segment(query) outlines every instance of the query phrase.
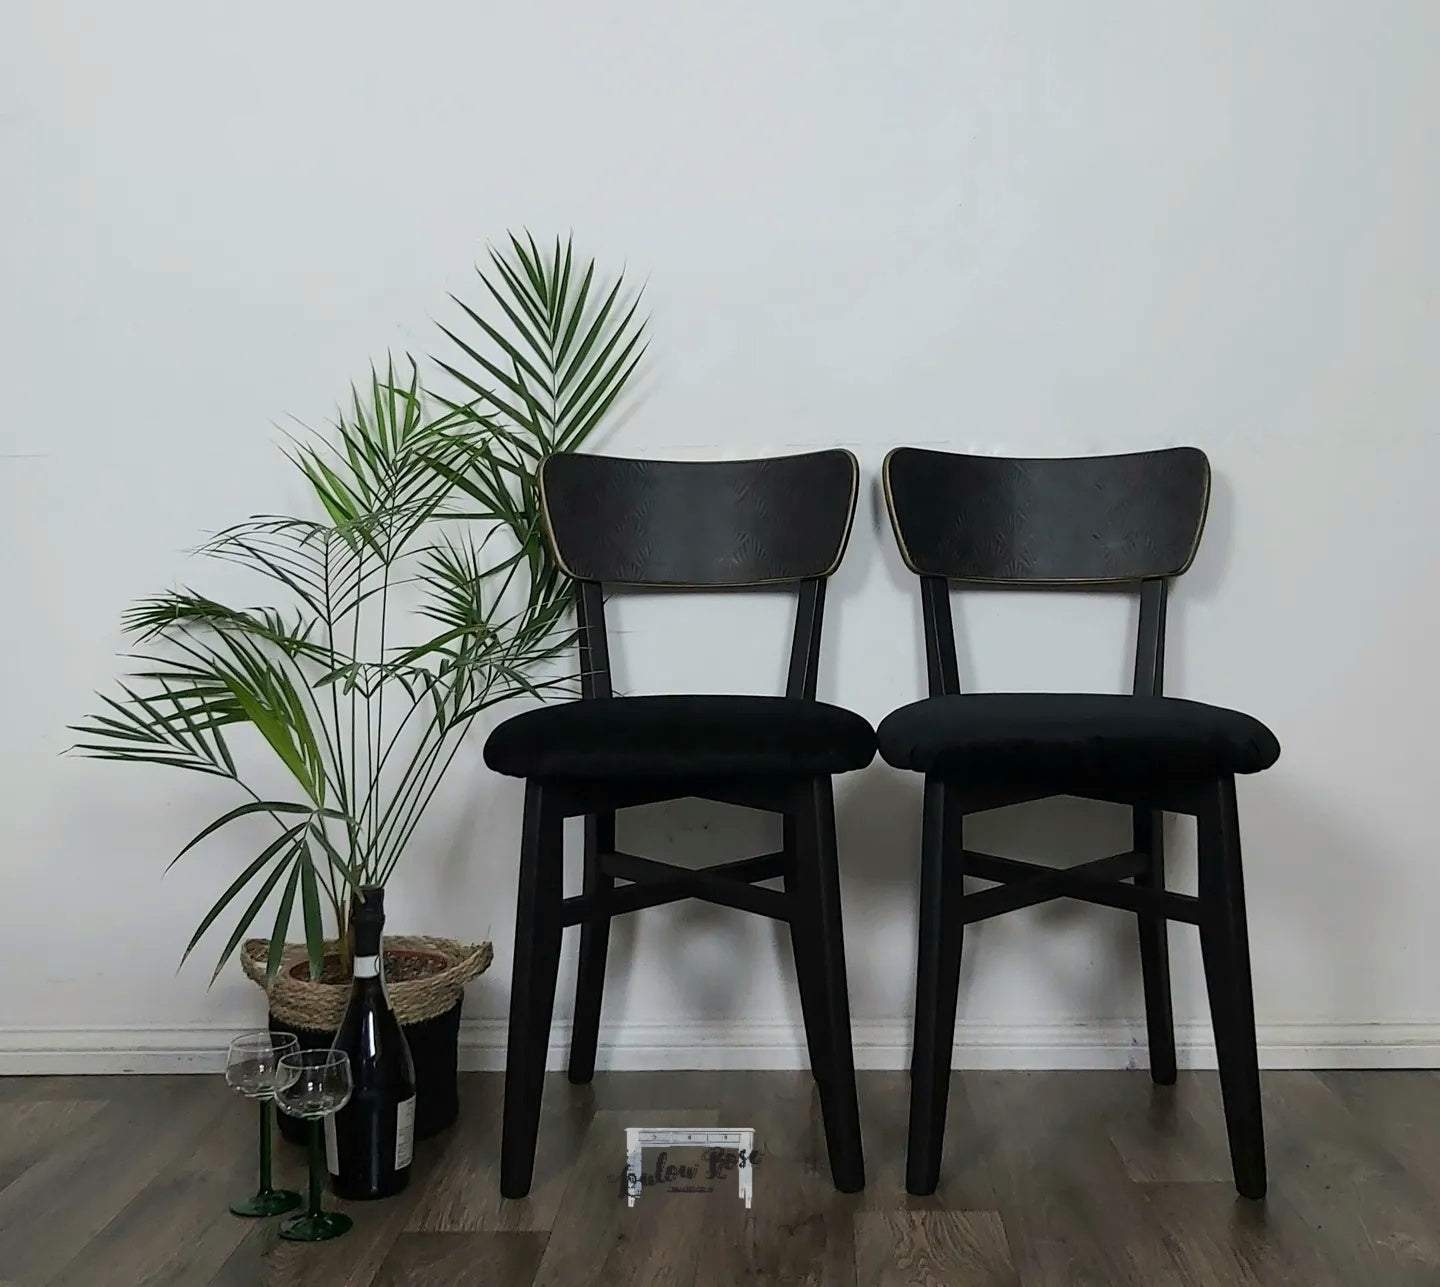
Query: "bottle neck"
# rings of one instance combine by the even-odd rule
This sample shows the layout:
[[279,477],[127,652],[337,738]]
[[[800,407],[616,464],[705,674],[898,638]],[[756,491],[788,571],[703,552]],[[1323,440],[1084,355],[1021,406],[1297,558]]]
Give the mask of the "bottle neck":
[[352,900],[351,917],[351,939],[353,946],[353,976],[357,983],[367,980],[379,980],[383,987],[383,931],[384,923],[382,893],[379,889],[369,889],[363,899]]
[[383,965],[382,930],[380,924],[363,921],[355,927],[354,941],[353,976],[355,980],[383,980]]

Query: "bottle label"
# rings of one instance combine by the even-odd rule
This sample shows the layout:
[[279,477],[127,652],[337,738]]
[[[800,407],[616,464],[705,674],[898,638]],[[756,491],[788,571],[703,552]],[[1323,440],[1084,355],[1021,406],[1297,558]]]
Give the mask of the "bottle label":
[[337,1176],[339,1172],[338,1144],[335,1121],[337,1116],[333,1113],[329,1113],[323,1120],[327,1169],[332,1176]]
[[379,956],[357,956],[354,960],[354,978],[372,978],[379,976]]
[[397,1106],[397,1121],[395,1155],[395,1170],[401,1170],[410,1166],[413,1154],[415,1108],[416,1100],[413,1095]]

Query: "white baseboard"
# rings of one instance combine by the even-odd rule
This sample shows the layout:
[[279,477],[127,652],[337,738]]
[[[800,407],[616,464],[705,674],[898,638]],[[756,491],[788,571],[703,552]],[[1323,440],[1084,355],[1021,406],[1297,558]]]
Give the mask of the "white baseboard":
[[[163,1073],[217,1073],[223,1070],[226,1045],[242,1024],[160,1028],[0,1028],[0,1075]],[[806,1066],[803,1032],[789,1022],[632,1023],[603,1035],[597,1066],[614,1071],[665,1069],[792,1069]],[[957,1028],[954,1067],[970,1069],[1109,1069],[1147,1066],[1144,1023],[1124,1021],[1019,1025],[961,1021]],[[1334,1024],[1297,1022],[1260,1025],[1258,1033],[1261,1065],[1268,1068],[1440,1068],[1440,1021]],[[852,1027],[857,1068],[900,1069],[909,1066],[910,1028],[908,1021],[856,1020]],[[498,1070],[504,1067],[505,1033],[504,1020],[464,1020],[460,1037],[460,1066],[466,1070]],[[1214,1068],[1214,1047],[1206,1023],[1177,1028],[1180,1066]],[[563,1069],[568,1045],[568,1024],[557,1024],[552,1037],[549,1066]]]

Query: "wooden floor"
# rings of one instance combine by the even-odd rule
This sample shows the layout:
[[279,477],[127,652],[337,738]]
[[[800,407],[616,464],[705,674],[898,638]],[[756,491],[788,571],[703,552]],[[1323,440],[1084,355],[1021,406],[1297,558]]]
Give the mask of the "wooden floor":
[[[861,1094],[869,1183],[863,1195],[837,1195],[828,1181],[812,1083],[806,1073],[602,1073],[588,1089],[549,1078],[535,1188],[524,1202],[498,1197],[499,1076],[465,1076],[461,1124],[445,1136],[419,1145],[410,1190],[389,1202],[349,1205],[356,1229],[333,1243],[301,1247],[276,1240],[276,1221],[240,1221],[225,1206],[254,1184],[254,1111],[214,1077],[0,1079],[0,1283],[13,1287],[174,1284],[178,1287],[396,1287],[602,1283],[722,1287],[738,1284],[1018,1284],[1024,1287],[1335,1284],[1393,1287],[1440,1284],[1440,1074],[1428,1072],[1274,1073],[1264,1075],[1272,1196],[1260,1205],[1233,1196],[1214,1074],[1184,1074],[1173,1089],[1153,1089],[1145,1073],[957,1073],[952,1090],[945,1170],[936,1196],[912,1200],[902,1190],[907,1076],[862,1073]],[[748,1214],[729,1180],[707,1194],[649,1190],[631,1210],[620,1196],[625,1125],[753,1125],[762,1157]],[[280,1180],[302,1188],[301,1151],[278,1144]]]

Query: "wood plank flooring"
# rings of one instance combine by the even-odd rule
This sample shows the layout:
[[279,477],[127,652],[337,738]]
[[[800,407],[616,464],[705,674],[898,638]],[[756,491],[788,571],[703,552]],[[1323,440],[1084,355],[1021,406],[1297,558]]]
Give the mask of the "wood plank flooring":
[[[957,1073],[953,1079],[944,1172],[936,1195],[913,1199],[902,1189],[908,1084],[905,1073],[861,1073],[861,1100],[869,1184],[861,1195],[838,1195],[830,1185],[814,1087],[808,1074],[768,1072],[599,1074],[591,1087],[572,1087],[557,1073],[548,1082],[534,1190],[524,1202],[498,1196],[500,1075],[474,1074],[462,1078],[462,1122],[441,1138],[420,1143],[410,1190],[387,1203],[339,1205],[357,1222],[348,1237],[313,1247],[278,1240],[275,1221],[240,1221],[225,1206],[254,1185],[254,1109],[228,1092],[219,1077],[0,1078],[0,1287],[472,1287],[614,1283],[714,1287],[743,1283],[1011,1287],[1286,1287],[1440,1286],[1440,1073],[1420,1072],[1264,1073],[1272,1193],[1263,1205],[1235,1198],[1214,1074],[1182,1073],[1177,1088],[1153,1088],[1145,1072]],[[737,1199],[733,1172],[705,1194],[649,1187],[632,1210],[621,1197],[625,1125],[752,1125],[761,1154],[751,1211]],[[277,1141],[278,1183],[304,1188],[302,1150]],[[671,1162],[700,1165],[699,1155],[672,1150]]]

